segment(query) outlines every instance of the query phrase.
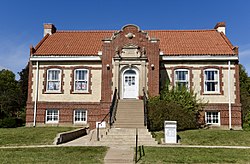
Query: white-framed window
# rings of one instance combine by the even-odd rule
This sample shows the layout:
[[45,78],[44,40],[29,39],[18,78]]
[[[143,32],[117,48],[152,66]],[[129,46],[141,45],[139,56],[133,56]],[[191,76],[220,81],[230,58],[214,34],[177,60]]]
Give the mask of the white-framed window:
[[180,88],[184,87],[189,88],[189,70],[185,69],[176,69],[175,72],[175,81],[174,83],[176,87]]
[[204,71],[204,92],[207,93],[218,93],[220,92],[219,83],[219,70],[215,69],[207,69],[205,70]]
[[210,111],[212,112],[205,112],[205,118],[206,124],[216,125],[220,125],[220,112]]
[[86,124],[87,122],[87,111],[86,110],[78,109],[76,110],[74,110],[74,124],[80,124],[78,123],[82,124]]
[[60,91],[61,89],[61,70],[59,69],[48,69],[47,72],[47,90],[45,91]]
[[46,112],[46,116],[45,120],[46,118],[46,123],[58,123],[59,121],[59,110],[57,109],[47,109]]
[[88,92],[88,86],[89,82],[88,80],[89,74],[89,70],[85,69],[76,69],[74,72],[74,91],[79,92]]

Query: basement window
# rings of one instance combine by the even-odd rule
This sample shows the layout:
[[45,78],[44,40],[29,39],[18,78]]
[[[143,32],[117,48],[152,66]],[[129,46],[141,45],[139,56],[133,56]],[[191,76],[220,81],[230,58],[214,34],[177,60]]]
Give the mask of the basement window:
[[220,112],[216,112],[212,111],[214,112],[205,112],[205,118],[206,124],[211,125],[220,125]]
[[87,111],[85,110],[74,110],[74,124],[86,124],[87,122]]
[[55,109],[47,109],[46,112],[46,123],[58,123],[59,121],[59,110]]

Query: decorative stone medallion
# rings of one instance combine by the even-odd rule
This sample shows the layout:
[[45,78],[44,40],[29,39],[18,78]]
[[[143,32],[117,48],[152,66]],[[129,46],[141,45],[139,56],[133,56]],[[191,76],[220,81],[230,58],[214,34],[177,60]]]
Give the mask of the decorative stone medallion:
[[135,37],[135,35],[134,34],[129,32],[129,33],[124,36],[128,38],[131,39]]

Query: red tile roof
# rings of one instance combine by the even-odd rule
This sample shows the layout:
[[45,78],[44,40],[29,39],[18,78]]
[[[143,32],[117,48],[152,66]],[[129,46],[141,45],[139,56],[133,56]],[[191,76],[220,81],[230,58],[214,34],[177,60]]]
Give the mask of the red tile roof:
[[[215,30],[148,30],[147,32],[150,38],[158,38],[160,41],[160,51],[167,55],[237,55],[233,49],[234,47],[223,33],[220,33]],[[79,55],[88,56],[97,55],[98,51],[102,51],[102,40],[105,38],[110,38],[115,31],[108,31],[102,30],[104,31],[58,31],[51,35],[47,35],[41,41],[35,48],[34,55],[74,55]]]

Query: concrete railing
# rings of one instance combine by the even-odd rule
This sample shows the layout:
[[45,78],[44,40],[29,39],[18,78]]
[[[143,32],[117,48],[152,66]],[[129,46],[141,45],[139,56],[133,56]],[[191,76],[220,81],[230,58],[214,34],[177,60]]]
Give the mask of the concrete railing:
[[58,134],[57,135],[55,139],[53,144],[57,145],[60,144],[68,142],[78,138],[82,136],[87,135],[88,131],[88,128],[80,128],[82,129],[77,129],[72,131],[60,133]]

